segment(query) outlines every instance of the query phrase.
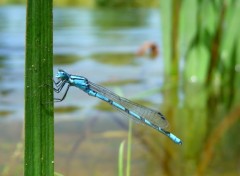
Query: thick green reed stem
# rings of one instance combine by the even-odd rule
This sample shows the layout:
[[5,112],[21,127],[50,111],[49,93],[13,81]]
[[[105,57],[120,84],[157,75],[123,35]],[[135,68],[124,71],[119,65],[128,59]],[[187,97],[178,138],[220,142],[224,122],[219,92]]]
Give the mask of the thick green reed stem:
[[53,121],[54,123],[53,114],[53,98],[52,79],[51,81],[53,64],[52,57],[53,59],[53,36],[52,13],[52,0],[27,0],[27,15],[26,38],[26,55],[25,78],[25,161],[24,172],[25,176],[50,176],[54,175],[54,130]]

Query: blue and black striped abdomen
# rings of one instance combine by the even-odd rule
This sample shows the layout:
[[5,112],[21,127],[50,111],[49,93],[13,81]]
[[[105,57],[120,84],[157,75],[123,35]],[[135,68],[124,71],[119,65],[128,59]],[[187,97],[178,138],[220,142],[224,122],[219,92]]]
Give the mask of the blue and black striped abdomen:
[[150,109],[132,102],[124,98],[120,97],[108,90],[98,85],[91,83],[90,82],[89,87],[89,88],[86,92],[91,96],[93,96],[98,98],[108,103],[121,112],[125,117],[133,119],[133,120],[149,126],[158,131],[169,137],[169,138],[177,144],[182,144],[181,140],[173,134],[163,129],[167,126],[167,122],[164,116],[159,112]]

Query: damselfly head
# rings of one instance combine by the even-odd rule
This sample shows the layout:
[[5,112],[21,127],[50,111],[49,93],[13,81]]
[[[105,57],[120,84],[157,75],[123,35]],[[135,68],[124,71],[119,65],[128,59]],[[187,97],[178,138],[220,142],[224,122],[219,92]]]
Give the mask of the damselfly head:
[[57,78],[62,80],[67,79],[69,78],[69,74],[63,70],[59,69],[56,75],[56,79]]

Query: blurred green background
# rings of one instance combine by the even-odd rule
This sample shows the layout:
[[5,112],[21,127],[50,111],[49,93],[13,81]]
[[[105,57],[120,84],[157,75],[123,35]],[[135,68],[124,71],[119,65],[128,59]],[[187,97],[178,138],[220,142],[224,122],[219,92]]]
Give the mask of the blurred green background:
[[[162,112],[170,122],[168,129],[182,139],[184,145],[178,146],[164,136],[146,126],[138,124],[133,124],[131,175],[135,176],[182,175],[186,176],[199,175],[211,175],[236,176],[240,175],[240,146],[239,133],[240,125],[239,121],[240,113],[239,93],[240,81],[240,37],[239,33],[240,25],[240,1],[228,0],[171,0],[167,1],[149,0],[94,0],[62,0],[54,2],[54,72],[60,67],[70,73],[81,75],[86,77],[93,82],[100,84],[127,98]],[[86,95],[77,89],[72,88],[65,101],[55,104],[55,170],[65,176],[84,175],[118,175],[118,151],[121,141],[127,141],[128,121],[106,104]],[[25,21],[26,11],[25,0],[2,0],[0,4],[0,140],[0,175],[6,176],[15,175],[23,175],[23,133],[24,95]],[[153,54],[149,43],[154,44],[158,49],[158,53]],[[124,156],[125,162],[128,157]]]

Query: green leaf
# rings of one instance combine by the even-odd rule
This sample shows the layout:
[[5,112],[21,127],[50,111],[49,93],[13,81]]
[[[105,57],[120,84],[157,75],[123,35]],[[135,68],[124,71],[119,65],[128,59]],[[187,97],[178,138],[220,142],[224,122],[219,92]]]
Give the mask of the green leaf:
[[52,87],[44,86],[45,84],[52,85],[52,81],[53,55],[53,42],[52,1],[43,1],[27,0],[27,16],[26,39],[25,88],[25,159],[24,172],[25,176],[33,176],[54,175],[54,141],[53,96]]
[[118,162],[118,176],[123,176],[123,165],[124,151],[124,147],[125,141],[122,141],[119,147],[119,151]]

